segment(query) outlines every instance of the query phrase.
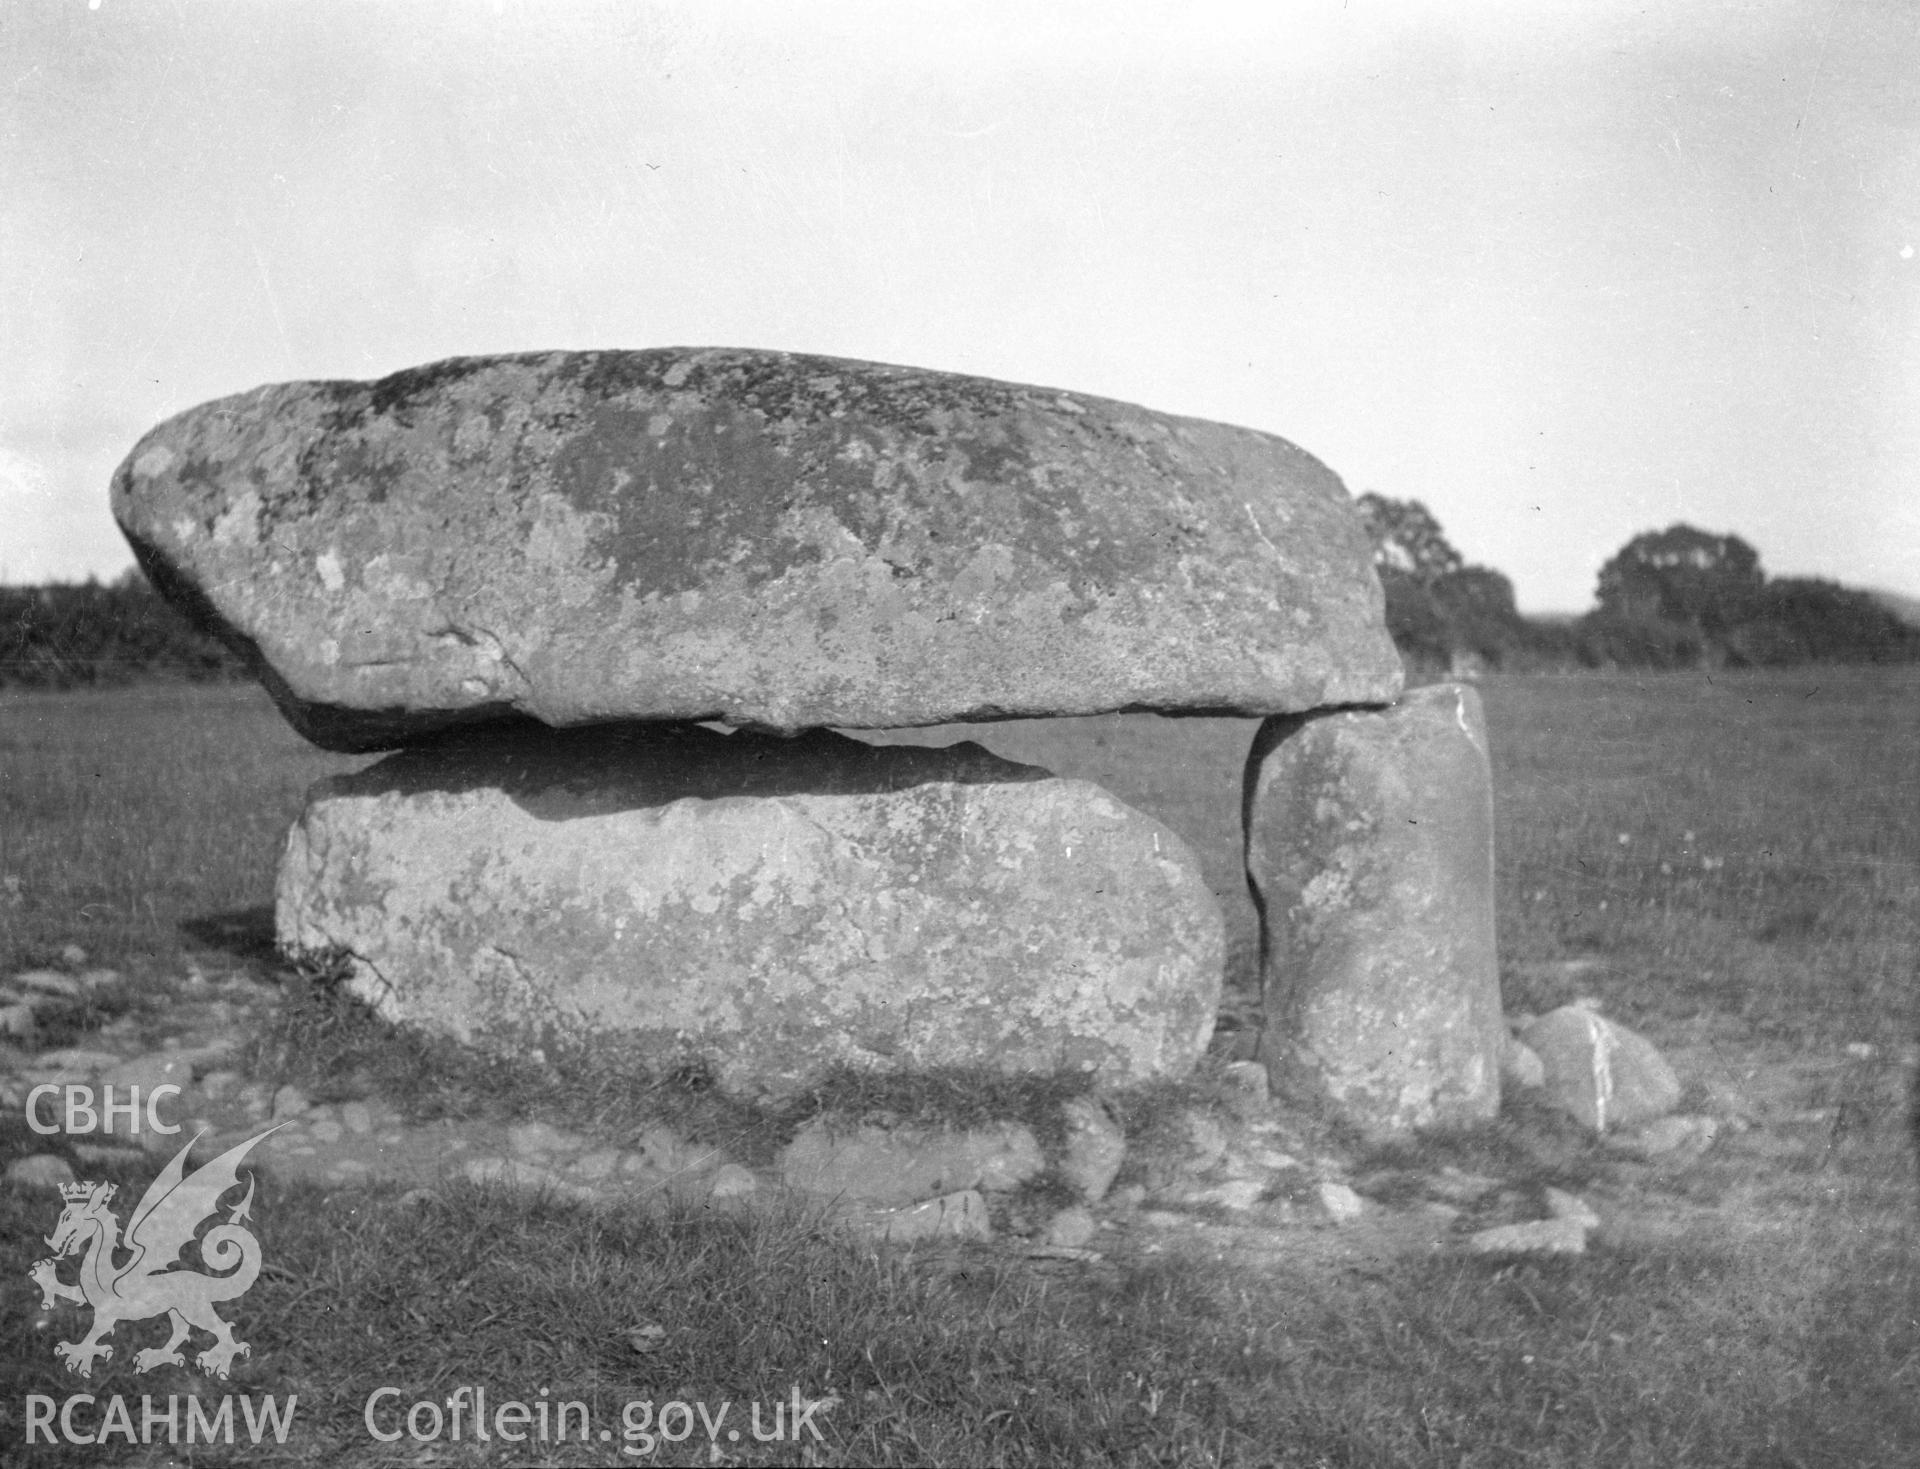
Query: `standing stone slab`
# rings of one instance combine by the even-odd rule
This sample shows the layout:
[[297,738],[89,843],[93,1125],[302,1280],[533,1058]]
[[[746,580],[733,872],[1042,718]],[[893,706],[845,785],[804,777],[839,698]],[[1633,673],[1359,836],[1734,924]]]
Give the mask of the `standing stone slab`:
[[113,478],[113,510],[154,584],[247,655],[294,725],[327,748],[368,751],[514,711],[559,727],[623,720],[719,720],[771,729],[904,727],[960,720],[1138,710],[1264,714],[1392,699],[1402,680],[1362,525],[1339,478],[1302,450],[1272,435],[1043,388],[832,358],[720,348],[459,358],[373,381],[284,383],[206,404],[162,424],[142,439]]
[[1504,1040],[1494,931],[1491,779],[1483,714],[1472,688],[1448,684],[1413,690],[1391,709],[1269,720],[1256,736],[1246,776],[1247,872],[1262,913],[1268,1036],[1290,1035],[1329,1093],[1360,1125],[1379,1132],[1488,1118],[1498,1110],[1500,1057]]
[[643,1067],[702,1063],[728,1092],[777,1096],[811,1085],[835,1062],[884,1071],[973,1065],[1009,1073],[1080,1072],[1121,1083],[1186,1073],[1205,1049],[1217,1005],[1223,960],[1222,918],[1190,852],[1164,827],[1092,785],[1001,760],[978,747],[876,747],[823,731],[792,740],[687,727],[627,726],[604,730],[498,730],[392,756],[366,771],[318,783],[290,837],[279,877],[277,931],[286,949],[349,951],[353,990],[388,1017],[513,1054],[535,1045],[605,1048]]

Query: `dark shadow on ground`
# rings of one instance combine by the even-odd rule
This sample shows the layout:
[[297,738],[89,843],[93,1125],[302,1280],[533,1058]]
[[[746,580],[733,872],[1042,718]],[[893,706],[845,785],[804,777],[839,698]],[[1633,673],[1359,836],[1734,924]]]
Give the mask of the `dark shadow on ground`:
[[211,914],[184,920],[179,925],[181,932],[199,946],[216,950],[250,963],[266,965],[277,962],[279,958],[275,945],[274,911],[271,906],[262,905],[221,913]]

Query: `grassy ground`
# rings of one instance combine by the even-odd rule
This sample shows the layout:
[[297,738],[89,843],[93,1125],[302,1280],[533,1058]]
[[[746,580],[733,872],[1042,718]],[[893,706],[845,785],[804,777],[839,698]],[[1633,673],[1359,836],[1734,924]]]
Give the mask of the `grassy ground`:
[[137,973],[177,969],[197,943],[187,928],[272,903],[273,874],[285,835],[312,780],[367,763],[317,751],[292,732],[262,693],[252,685],[170,685],[119,690],[64,693],[0,692],[0,966],[42,959],[77,941],[99,962]]
[[[1406,1465],[1907,1465],[1920,1461],[1920,1279],[1912,1166],[1890,1054],[1916,1034],[1913,962],[1920,940],[1920,678],[1824,669],[1780,675],[1494,679],[1483,685],[1496,758],[1504,983],[1510,1008],[1540,1009],[1588,992],[1680,1053],[1790,1090],[1821,1119],[1828,1146],[1771,1154],[1722,1146],[1582,1260],[1517,1265],[1428,1256],[1328,1267],[1323,1256],[1222,1262],[1180,1253],[1065,1265],[994,1249],[878,1255],[803,1215],[623,1219],[466,1189],[420,1207],[386,1194],[288,1194],[271,1201],[271,1268],[244,1300],[255,1357],[235,1371],[234,1392],[300,1394],[299,1421],[281,1450],[195,1448],[192,1463],[698,1462]],[[280,839],[306,780],[356,763],[307,751],[255,693],[197,689],[0,698],[0,973],[79,943],[135,981],[128,1004],[160,1004],[167,975],[256,941]],[[997,726],[972,733],[1003,754],[1094,777],[1189,838],[1218,891],[1235,904],[1238,773],[1250,725],[1143,718]],[[416,1073],[387,1080],[447,1104],[548,1107],[617,1125],[624,1102],[397,1043],[310,999],[256,1050],[262,1069],[322,1068],[363,1055]],[[613,1439],[579,1446],[374,1442],[361,1420],[368,1392],[396,1387],[383,1427],[466,1384],[503,1396],[584,1402]],[[49,1221],[42,1199],[0,1193],[0,1462],[23,1462],[24,1395],[66,1397],[23,1274]],[[731,1401],[734,1427],[794,1395],[818,1402],[819,1443],[709,1442],[706,1430],[623,1457],[624,1404]],[[113,1365],[87,1389],[103,1397],[212,1391],[206,1380]],[[1502,1126],[1421,1146],[1469,1165],[1501,1154],[1517,1134]],[[42,1457],[75,1464],[129,1457],[118,1445]],[[6,1117],[0,1151],[12,1157],[34,1142]],[[1606,1163],[1584,1156],[1559,1164],[1604,1181]],[[1851,1069],[1836,1062],[1850,1042],[1878,1047]]]
[[[1494,682],[1487,690],[1496,760],[1502,954],[1518,973],[1529,960],[1584,953],[1604,955],[1618,978],[1602,995],[1617,1012],[1649,1022],[1711,1012],[1739,1016],[1773,1035],[1809,1041],[1905,1042],[1913,1037],[1920,1004],[1914,981],[1920,924],[1920,679],[1913,670],[1814,669],[1772,674],[1678,674],[1647,678],[1543,678]],[[1542,1009],[1572,996],[1508,983],[1507,1005]]]

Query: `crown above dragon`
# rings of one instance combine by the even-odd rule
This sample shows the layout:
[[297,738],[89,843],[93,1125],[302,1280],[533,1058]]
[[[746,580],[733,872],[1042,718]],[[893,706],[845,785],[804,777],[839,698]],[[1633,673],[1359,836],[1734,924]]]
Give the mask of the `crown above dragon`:
[[100,1202],[104,1203],[110,1201],[116,1191],[117,1186],[111,1183],[99,1183],[84,1181],[59,1184],[62,1197],[69,1202],[81,1202],[91,1199],[97,1192]]

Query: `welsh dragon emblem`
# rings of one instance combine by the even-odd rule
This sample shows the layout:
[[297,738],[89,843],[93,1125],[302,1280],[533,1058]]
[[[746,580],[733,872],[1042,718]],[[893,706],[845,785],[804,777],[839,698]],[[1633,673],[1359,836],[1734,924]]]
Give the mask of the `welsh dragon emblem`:
[[[118,1220],[107,1208],[117,1189],[113,1183],[78,1182],[60,1185],[65,1206],[48,1244],[56,1253],[33,1264],[28,1273],[41,1290],[45,1310],[64,1299],[93,1307],[93,1326],[81,1342],[59,1342],[54,1351],[72,1372],[90,1378],[97,1359],[110,1359],[114,1348],[104,1340],[119,1322],[168,1315],[173,1332],[164,1346],[140,1350],[134,1357],[136,1372],[185,1363],[180,1348],[195,1327],[212,1334],[216,1342],[196,1356],[199,1368],[224,1379],[234,1358],[251,1350],[213,1309],[216,1302],[237,1298],[253,1285],[261,1268],[260,1242],[243,1224],[249,1217],[255,1183],[249,1173],[245,1196],[227,1209],[227,1221],[212,1228],[198,1241],[201,1261],[221,1275],[174,1267],[202,1222],[218,1215],[220,1197],[239,1185],[238,1168],[246,1153],[277,1128],[269,1128],[186,1174],[186,1158],[205,1130],[188,1142],[152,1182],[128,1219],[123,1241]],[[77,1287],[60,1281],[57,1272],[64,1258],[83,1251]]]

